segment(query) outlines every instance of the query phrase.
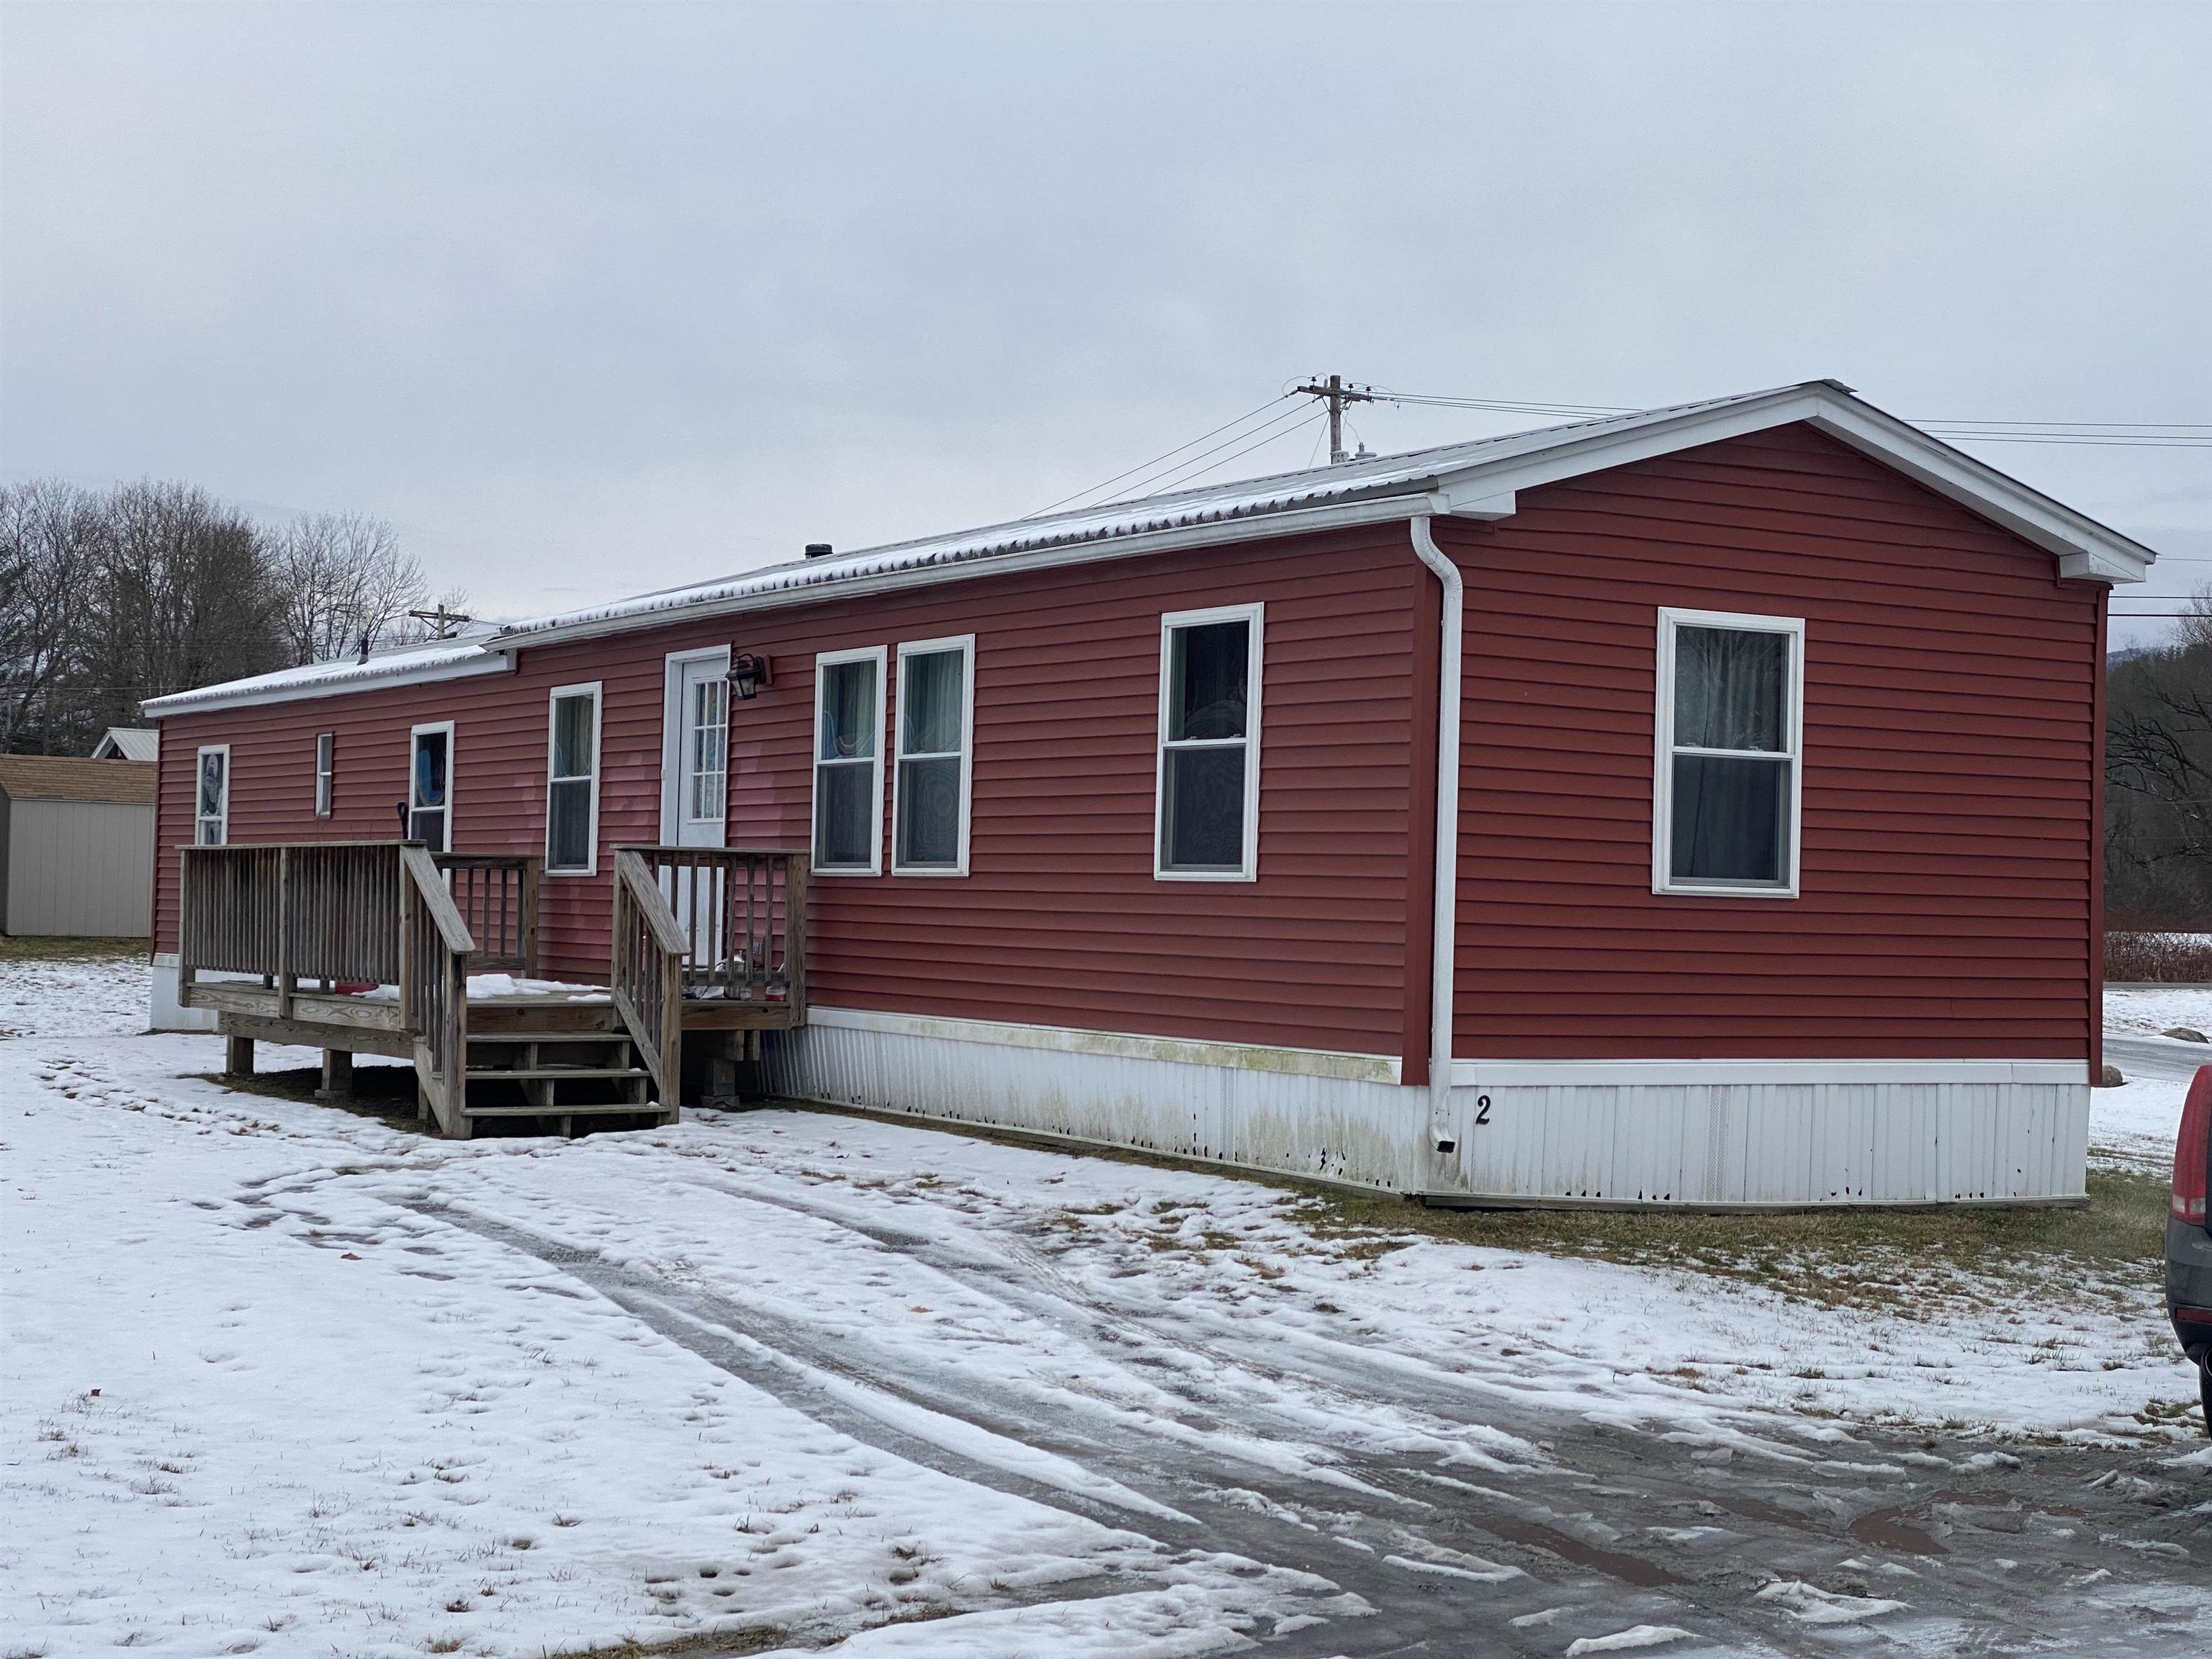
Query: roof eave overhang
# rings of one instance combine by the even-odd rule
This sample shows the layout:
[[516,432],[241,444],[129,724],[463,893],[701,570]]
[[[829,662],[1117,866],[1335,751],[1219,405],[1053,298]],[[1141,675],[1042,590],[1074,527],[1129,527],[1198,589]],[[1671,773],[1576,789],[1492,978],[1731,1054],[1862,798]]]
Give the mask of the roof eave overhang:
[[1322,507],[1264,514],[1010,552],[980,554],[895,570],[772,590],[671,605],[664,608],[493,636],[491,647],[510,650],[577,641],[657,627],[896,591],[952,580],[1036,570],[1394,521],[1437,510],[1427,479],[1376,496]]
[[488,643],[483,654],[379,675],[364,675],[333,680],[313,680],[277,686],[240,685],[234,690],[220,686],[170,695],[141,703],[142,715],[155,720],[204,711],[279,704],[509,672],[517,665],[513,653]]
[[1818,384],[1782,391],[1717,410],[1696,410],[1558,445],[1530,454],[1490,459],[1438,479],[1437,493],[1445,510],[1480,518],[1501,515],[1480,509],[1515,492],[1802,422],[1872,457],[2056,556],[2063,578],[2114,583],[2142,581],[2156,556],[2155,552],[1857,398]]

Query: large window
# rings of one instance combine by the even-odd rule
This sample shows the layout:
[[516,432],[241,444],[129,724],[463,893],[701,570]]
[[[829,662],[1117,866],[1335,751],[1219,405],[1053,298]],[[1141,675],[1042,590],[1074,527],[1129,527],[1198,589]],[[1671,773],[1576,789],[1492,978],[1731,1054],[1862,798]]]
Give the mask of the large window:
[[204,846],[220,846],[227,843],[230,750],[228,744],[202,747],[197,752],[195,843]]
[[317,817],[330,817],[334,811],[335,732],[319,733],[316,741],[314,792],[314,811]]
[[407,821],[408,838],[425,842],[431,852],[442,853],[450,850],[453,726],[451,721],[414,727],[411,732]]
[[547,817],[545,868],[549,874],[591,874],[596,870],[598,772],[599,769],[600,686],[598,683],[556,688],[550,696]]
[[1797,891],[1804,624],[1797,619],[1661,609],[1659,613],[1657,711],[1654,835],[1654,887],[1659,892],[1793,897]]
[[893,873],[965,875],[968,866],[972,696],[973,636],[958,638],[902,644],[898,649],[899,679],[896,701],[897,755],[894,798]]
[[1158,763],[1156,805],[1156,876],[1170,879],[1251,879],[1256,877],[1259,811],[1259,743],[1262,675],[1262,606],[1256,605],[1167,615],[1163,618]]
[[884,777],[882,757],[882,690],[888,652],[882,647],[818,655],[816,660],[816,736],[814,782],[814,870],[829,874],[878,874],[881,869]]

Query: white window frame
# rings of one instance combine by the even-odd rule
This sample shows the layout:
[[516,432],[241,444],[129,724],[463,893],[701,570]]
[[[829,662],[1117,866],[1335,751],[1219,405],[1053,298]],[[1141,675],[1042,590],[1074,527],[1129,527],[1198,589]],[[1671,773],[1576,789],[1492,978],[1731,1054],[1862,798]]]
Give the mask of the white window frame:
[[[1657,611],[1657,630],[1652,849],[1652,891],[1662,896],[1796,899],[1801,891],[1805,622],[1803,618],[1661,607]],[[1790,776],[1785,827],[1788,882],[1771,884],[1678,881],[1673,878],[1671,853],[1673,759],[1676,753],[1723,755],[1741,752],[1678,747],[1674,743],[1675,634],[1682,626],[1784,635],[1790,641],[1784,688],[1784,732]]]
[[818,847],[819,781],[823,758],[820,752],[827,669],[846,663],[872,661],[876,666],[876,736],[872,759],[872,834],[870,839],[870,860],[865,867],[858,865],[826,866],[816,862],[811,868],[811,874],[832,877],[875,877],[882,875],[884,833],[884,726],[889,652],[884,645],[817,653],[814,666],[814,716],[810,740],[810,852]]
[[330,818],[334,813],[335,777],[335,731],[317,732],[314,767],[314,816],[319,818]]
[[[231,744],[203,745],[196,751],[193,780],[194,817],[192,842],[194,845],[220,846],[228,844],[228,812],[232,783],[232,756]],[[201,812],[200,788],[205,758],[210,753],[222,756],[222,785],[219,814],[213,820],[218,826],[217,838],[211,842],[202,840],[200,827],[210,819]]]
[[[548,878],[596,876],[599,812],[601,743],[603,728],[602,682],[591,682],[556,687],[549,691],[544,842],[543,872]],[[555,866],[551,843],[553,787],[556,782],[576,781],[587,777],[590,783],[586,861],[580,866]],[[592,743],[588,773],[558,776],[554,772],[558,706],[562,700],[588,697],[592,711]],[[450,799],[451,761],[449,750],[449,796]]]
[[[1154,834],[1154,878],[1162,881],[1256,881],[1259,830],[1261,720],[1264,678],[1264,602],[1165,613],[1160,621]],[[1176,629],[1237,621],[1249,623],[1247,721],[1243,832],[1239,867],[1233,871],[1177,871],[1166,867],[1164,840],[1165,781],[1173,658],[1171,636]],[[1225,747],[1235,739],[1183,740],[1175,747]]]
[[445,818],[444,853],[455,851],[457,751],[454,720],[449,720],[412,726],[410,731],[405,772],[408,810],[405,829],[411,838],[413,817],[418,809],[415,796],[416,776],[413,760],[418,737],[429,732],[444,732],[448,767],[444,808]]
[[[890,830],[894,875],[965,878],[969,873],[972,782],[975,637],[972,634],[916,641],[902,641],[897,647],[898,681],[892,723],[893,741],[892,776],[897,778],[899,763],[910,757],[903,749],[904,716],[908,691],[907,665],[912,658],[958,653],[962,659],[963,674],[960,718],[960,763],[957,856],[953,866],[911,866],[899,860],[898,792],[895,789]],[[927,751],[927,757],[944,758],[944,751]]]

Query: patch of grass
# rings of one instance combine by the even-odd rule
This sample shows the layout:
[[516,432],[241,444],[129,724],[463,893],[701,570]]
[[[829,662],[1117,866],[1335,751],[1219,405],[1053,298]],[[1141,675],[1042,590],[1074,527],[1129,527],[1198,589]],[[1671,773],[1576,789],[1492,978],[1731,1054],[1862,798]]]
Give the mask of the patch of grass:
[[143,959],[150,957],[151,940],[144,938],[91,938],[0,935],[0,962]]
[[1821,1304],[1881,1304],[1908,1313],[1923,1304],[1942,1278],[1992,1280],[2048,1275],[2068,1261],[2092,1279],[2156,1272],[2163,1256],[2167,1182],[2147,1173],[2108,1170],[2088,1173],[2087,1206],[1892,1208],[1738,1213],[1572,1210],[1453,1210],[1409,1206],[1392,1195],[1328,1189],[1312,1192],[1297,1211],[1300,1220],[1320,1237],[1350,1240],[1355,1251],[1370,1248],[1373,1240],[1412,1235],[1499,1249],[1584,1257],[1636,1266],[1681,1267],[1743,1279]]

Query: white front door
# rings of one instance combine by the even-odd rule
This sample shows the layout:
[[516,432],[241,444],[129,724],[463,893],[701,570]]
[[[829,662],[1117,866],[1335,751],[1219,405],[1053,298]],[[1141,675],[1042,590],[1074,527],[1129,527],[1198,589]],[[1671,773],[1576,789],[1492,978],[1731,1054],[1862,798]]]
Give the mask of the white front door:
[[[726,647],[711,652],[674,654],[667,658],[663,763],[662,845],[678,847],[720,848],[726,845],[729,652]],[[696,886],[689,872],[677,871],[663,880],[663,890],[692,945],[693,960],[702,967],[720,962],[720,917],[708,914],[718,908],[708,898],[721,894],[721,883]]]

